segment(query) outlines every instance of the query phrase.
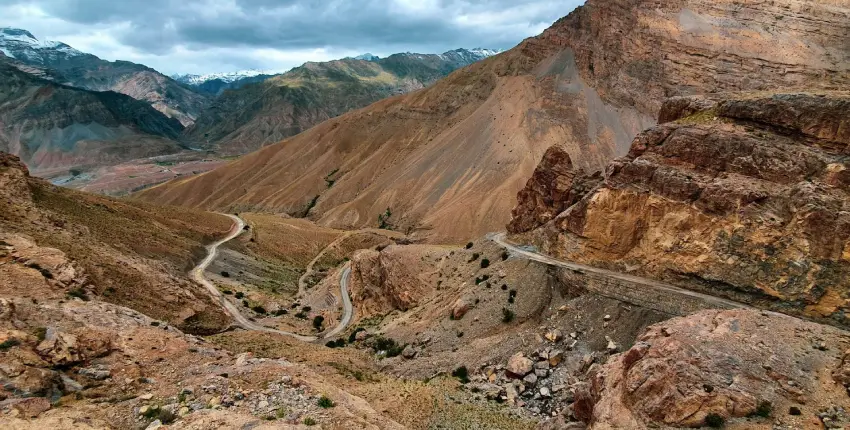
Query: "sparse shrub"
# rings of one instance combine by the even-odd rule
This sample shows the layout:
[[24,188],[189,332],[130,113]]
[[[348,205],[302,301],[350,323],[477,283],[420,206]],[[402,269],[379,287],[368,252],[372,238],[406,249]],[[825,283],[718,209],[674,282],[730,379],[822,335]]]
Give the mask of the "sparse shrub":
[[329,348],[336,348],[337,346],[336,342],[334,341],[328,341],[325,346]]
[[282,309],[282,308],[275,311],[275,316],[280,316],[288,314],[288,312],[286,309]]
[[302,308],[302,312],[307,313],[311,312],[312,308],[309,306],[305,306]]
[[374,340],[372,348],[375,352],[384,351],[386,352],[386,357],[394,357],[400,355],[404,348],[404,346],[397,343],[395,340],[381,336],[379,336]]
[[174,422],[177,418],[173,411],[169,408],[159,408],[158,411],[157,418],[164,424],[170,424]]
[[317,423],[314,419],[310,417],[307,417],[303,419],[303,424],[307,426],[313,426],[317,424]]
[[481,269],[489,267],[490,263],[489,259],[485,258],[481,260],[480,265]]
[[16,346],[20,345],[20,341],[18,339],[14,338],[10,338],[5,341],[1,343],[0,344],[0,351],[4,351]]
[[473,253],[471,257],[468,261],[468,262],[472,262],[477,260],[480,256],[480,254],[478,253]]
[[507,284],[503,284],[501,287],[501,288],[503,291],[507,291],[508,287]]
[[267,312],[265,308],[259,305],[255,306],[254,305],[251,309],[255,312],[259,314],[266,314]]
[[507,308],[503,308],[502,311],[503,315],[502,320],[503,323],[509,323],[513,321],[515,317],[515,313],[514,312]]
[[474,246],[473,242],[468,242],[465,247],[465,249],[470,249]]
[[503,251],[501,255],[502,260],[504,261],[508,259],[509,257],[509,253],[507,251]]
[[307,319],[308,317],[305,313],[301,312],[299,312],[294,315],[296,318],[303,319]]
[[229,290],[223,290],[222,293],[226,295],[232,295],[233,293],[233,291]]
[[43,341],[46,337],[47,328],[45,327],[37,327],[34,331],[35,336],[36,336],[39,341]]
[[229,272],[225,271],[221,271],[221,276],[225,278],[229,278],[230,276]]
[[452,372],[452,376],[457,378],[461,381],[460,382],[465,384],[469,382],[468,374],[468,370],[465,366],[461,366],[457,368]]
[[712,428],[722,428],[725,423],[725,419],[720,415],[715,413],[711,413],[706,416],[705,421],[705,425]]
[[160,322],[158,321],[153,321],[149,324],[152,326],[156,327],[160,326]]
[[758,405],[754,413],[755,415],[763,418],[767,418],[771,415],[773,408],[771,402],[767,401],[761,401]]
[[242,299],[244,297],[244,293],[240,292],[236,292],[234,295],[235,298],[238,299]]
[[356,337],[357,333],[362,332],[360,331],[365,331],[365,329],[361,327],[357,327],[349,336],[348,341],[349,343],[353,343],[356,341]]
[[248,300],[242,300],[242,305],[247,308],[250,308],[250,302],[249,304]]
[[390,218],[392,214],[390,208],[387,208],[386,211],[378,216],[379,224],[379,228],[382,229],[391,229],[391,225],[389,223],[389,218]]
[[327,409],[335,406],[335,404],[330,398],[323,394],[319,399],[317,403],[320,407]]
[[318,315],[313,318],[313,323],[312,321],[313,326],[317,331],[321,331],[324,322],[324,318],[322,315]]
[[517,291],[513,289],[509,291],[509,295],[508,302],[512,304],[513,303],[515,302],[515,299],[517,295]]
[[72,289],[67,292],[67,296],[73,298],[78,298],[84,301],[88,301],[90,300],[88,296],[84,290],[80,288],[76,288]]
[[339,347],[343,347],[347,344],[346,343],[345,339],[341,338],[340,338],[336,340],[336,346]]

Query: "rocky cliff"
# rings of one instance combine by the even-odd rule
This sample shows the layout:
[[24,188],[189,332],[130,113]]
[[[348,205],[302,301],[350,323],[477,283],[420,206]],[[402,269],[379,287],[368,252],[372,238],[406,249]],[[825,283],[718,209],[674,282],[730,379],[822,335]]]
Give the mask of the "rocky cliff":
[[[272,145],[227,166],[190,180],[179,180],[144,192],[141,199],[217,209],[240,208],[301,214],[309,207],[309,217],[325,225],[348,228],[377,225],[378,216],[390,208],[398,228],[439,241],[457,241],[501,229],[508,222],[516,197],[549,147],[556,144],[564,149],[574,165],[591,172],[602,168],[613,158],[624,155],[636,134],[655,123],[662,101],[669,96],[737,90],[763,90],[798,87],[842,88],[850,82],[847,37],[850,9],[844,3],[788,0],[752,3],[681,0],[660,2],[646,0],[590,1],[539,35],[504,53],[459,70],[427,89],[387,100],[328,121],[287,141]],[[331,189],[323,179],[335,171]]]
[[[849,93],[733,94],[673,99],[662,107],[662,119],[670,121],[639,134],[626,157],[612,161],[606,168],[604,183],[530,235],[545,251],[564,258],[661,278],[690,287],[791,313],[847,324],[845,316],[850,298],[850,181],[847,168]],[[537,204],[529,192],[521,193],[519,207],[528,208]],[[543,205],[536,211],[526,209],[522,212],[548,218],[552,205]]]

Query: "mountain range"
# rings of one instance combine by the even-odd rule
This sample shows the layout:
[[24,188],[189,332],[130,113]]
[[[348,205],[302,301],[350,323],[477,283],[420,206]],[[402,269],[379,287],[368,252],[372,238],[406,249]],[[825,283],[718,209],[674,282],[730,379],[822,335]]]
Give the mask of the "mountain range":
[[[12,75],[11,67],[30,75],[34,80],[20,75],[1,83],[8,89],[4,96],[18,101],[14,109],[4,111],[3,148],[20,156],[37,175],[61,176],[73,169],[73,177],[62,176],[62,182],[70,186],[86,187],[99,178],[113,177],[111,166],[121,171],[121,163],[131,162],[138,167],[138,159],[177,153],[188,148],[202,149],[206,152],[180,154],[179,160],[203,159],[242,154],[298,133],[328,118],[362,107],[387,96],[423,88],[450,72],[496,52],[488,50],[455,50],[439,55],[399,54],[371,62],[349,59],[325,63],[310,63],[282,74],[268,74],[258,71],[168,77],[146,66],[124,61],[106,61],[58,42],[40,40],[26,30],[6,27],[0,29],[0,63],[4,64],[3,74]],[[89,117],[79,111],[61,121],[46,121],[41,117],[32,117],[33,108],[23,109],[43,102],[37,97],[30,97],[24,105],[20,98],[28,92],[15,92],[22,87],[30,88],[32,94],[42,94],[34,88],[62,88],[66,111],[76,104],[74,97],[82,97],[78,102],[87,105],[91,97],[107,97],[93,93],[110,92],[122,94],[146,103],[166,117],[154,119],[148,112],[136,121],[169,123],[167,132],[161,127],[119,127],[119,123],[104,124],[103,116]],[[144,175],[109,191],[121,193],[150,184]],[[162,175],[152,175],[150,181],[162,181]],[[54,108],[50,114],[57,116],[63,110]],[[168,118],[179,121],[176,128]]]

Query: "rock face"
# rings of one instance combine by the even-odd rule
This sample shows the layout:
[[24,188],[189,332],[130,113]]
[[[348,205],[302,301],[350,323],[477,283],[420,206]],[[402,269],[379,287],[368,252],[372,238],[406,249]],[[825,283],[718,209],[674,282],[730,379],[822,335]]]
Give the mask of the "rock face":
[[[504,228],[510,219],[517,192],[522,190],[546,150],[556,143],[564,148],[573,164],[589,172],[602,169],[612,159],[625,154],[637,133],[654,124],[664,99],[671,96],[728,91],[770,90],[805,87],[840,89],[850,84],[847,37],[849,9],[845,3],[790,0],[750,3],[697,0],[591,0],[541,34],[504,53],[461,69],[422,91],[390,99],[328,121],[288,140],[268,147],[203,176],[173,182],[144,191],[139,197],[149,201],[227,210],[241,207],[299,214],[309,207],[309,217],[324,225],[346,228],[377,226],[377,217],[389,208],[400,221],[397,228],[416,232],[434,241],[459,242]],[[329,190],[323,178],[337,170],[343,173]]]
[[600,172],[586,174],[582,169],[574,167],[568,153],[557,145],[548,149],[523,190],[518,193],[517,198],[518,203],[512,212],[512,218],[507,227],[509,233],[520,233],[529,231],[544,224],[577,202],[603,180]]
[[[578,410],[592,409],[592,415],[586,417],[594,429],[665,427],[702,427],[708,414],[716,414],[728,420],[753,416],[760,404],[769,403],[776,418],[789,428],[820,428],[818,423],[812,424],[810,419],[831,406],[849,408],[850,402],[844,387],[823,376],[840,367],[842,353],[850,338],[839,330],[777,314],[748,310],[706,311],[686,317],[677,318],[651,326],[636,345],[626,352],[613,357],[596,373],[588,390],[577,395]],[[792,406],[802,411],[800,417],[785,414]]]
[[850,176],[847,171],[849,93],[796,94],[730,94],[693,100],[675,99],[663,110],[666,119],[676,118],[676,112],[689,116],[657,126],[637,136],[628,155],[609,164],[602,185],[533,234],[544,250],[568,259],[622,270],[628,268],[643,274],[744,301],[845,324],[850,286]]

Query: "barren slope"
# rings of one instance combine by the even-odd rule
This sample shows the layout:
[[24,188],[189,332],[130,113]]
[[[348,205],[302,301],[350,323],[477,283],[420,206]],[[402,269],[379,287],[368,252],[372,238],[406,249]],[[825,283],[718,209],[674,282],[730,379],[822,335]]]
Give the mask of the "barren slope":
[[[231,223],[226,217],[190,210],[127,202],[88,194],[53,186],[42,180],[30,177],[25,166],[14,156],[0,152],[0,233],[5,237],[1,243],[16,244],[9,237],[22,236],[42,247],[55,248],[69,256],[75,268],[67,281],[45,273],[43,281],[51,291],[49,295],[61,298],[67,294],[95,296],[102,300],[129,307],[152,317],[168,321],[187,331],[205,333],[224,330],[230,324],[225,313],[211,300],[203,289],[187,279],[187,272],[205,253],[203,246],[229,230]],[[25,264],[36,269],[55,270],[50,260],[24,258]],[[10,294],[15,291],[15,276],[0,274],[0,288]]]
[[[139,194],[139,199],[207,208],[306,213],[323,225],[346,228],[378,225],[378,215],[390,210],[389,224],[400,230],[415,231],[435,241],[458,240],[502,228],[507,221],[515,197],[547,148],[557,143],[565,149],[576,166],[592,171],[603,167],[607,161],[626,152],[634,135],[653,123],[665,96],[729,90],[746,90],[808,86],[835,88],[850,83],[847,37],[849,8],[844,3],[788,0],[742,4],[728,1],[682,0],[661,3],[643,0],[591,1],[535,38],[529,39],[512,50],[456,72],[426,90],[388,100],[326,122],[291,139],[266,148],[199,177],[173,181]],[[335,180],[331,189],[325,179]]]

